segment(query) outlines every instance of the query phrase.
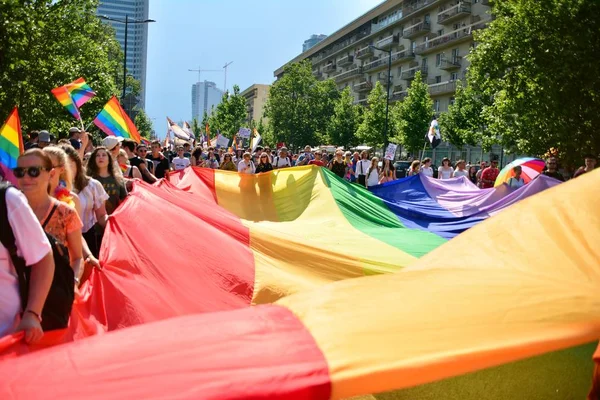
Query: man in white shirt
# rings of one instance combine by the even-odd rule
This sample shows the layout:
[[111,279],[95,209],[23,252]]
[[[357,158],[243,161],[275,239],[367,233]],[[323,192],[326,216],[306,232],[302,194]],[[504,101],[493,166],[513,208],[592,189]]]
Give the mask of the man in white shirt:
[[251,159],[251,153],[247,152],[243,154],[243,158],[238,164],[238,172],[243,173],[250,174],[254,174],[255,172],[255,166],[252,160]]
[[290,159],[288,155],[288,151],[286,147],[282,147],[279,152],[279,155],[273,159],[273,163],[272,164],[274,169],[279,169],[284,168],[291,167]]
[[190,160],[184,156],[184,150],[183,146],[179,146],[177,149],[177,156],[173,158],[172,165],[173,169],[177,171],[180,170],[184,169],[190,165]]
[[453,177],[456,178],[462,176],[468,177],[468,172],[465,167],[466,167],[466,162],[463,160],[459,160],[456,164],[456,169],[453,173]]
[[[0,188],[0,191],[6,191],[0,194],[0,225],[6,230],[6,219],[14,236],[14,244],[7,245],[16,247],[16,255],[21,257],[31,271],[27,304],[22,307],[19,293],[18,282],[11,257],[4,243],[8,230],[2,233],[2,242],[0,246],[0,337],[21,330],[25,331],[25,341],[32,344],[38,342],[43,335],[40,316],[54,276],[54,262],[51,246],[37,218],[29,206],[25,196],[15,188]],[[24,310],[22,318],[18,318],[21,310]]]

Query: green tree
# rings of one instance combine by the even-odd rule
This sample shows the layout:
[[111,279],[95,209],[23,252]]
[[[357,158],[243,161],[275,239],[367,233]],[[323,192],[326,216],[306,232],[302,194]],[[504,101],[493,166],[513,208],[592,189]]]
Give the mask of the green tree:
[[232,94],[228,93],[224,93],[222,100],[211,115],[211,129],[219,130],[224,135],[230,138],[238,132],[240,128],[247,125],[246,99],[240,95],[240,89],[238,85],[234,85]]
[[348,86],[341,93],[340,97],[334,107],[334,111],[328,129],[328,135],[329,143],[350,147],[358,144],[358,139],[356,135],[360,122],[360,115],[359,106],[354,104],[354,99]]
[[356,136],[361,142],[374,147],[379,148],[384,147],[385,137],[386,101],[386,94],[381,84],[378,80],[369,94],[367,98],[367,107],[363,112],[363,119],[357,130]]
[[479,106],[476,113],[469,109],[462,114],[468,117],[458,131],[467,143],[472,140],[488,145],[497,142],[510,149],[526,154],[542,156],[551,149],[555,149],[567,164],[579,163],[582,153],[600,153],[600,135],[595,132],[600,124],[600,66],[596,56],[600,51],[598,36],[600,29],[600,2],[583,0],[550,0],[541,2],[534,0],[514,0],[510,1],[495,1],[493,12],[495,17],[487,29],[475,33],[478,46],[471,52],[469,73],[467,79],[470,90],[463,92],[465,107]]
[[148,139],[151,137],[153,126],[152,122],[144,110],[137,108],[134,123],[138,130],[141,136]]
[[423,147],[425,139],[433,114],[432,108],[433,104],[428,91],[428,86],[423,80],[420,71],[417,71],[415,77],[407,91],[407,96],[403,101],[396,104],[393,111],[394,119],[397,131],[397,135],[396,140],[399,142],[413,154],[417,154],[419,149]]
[[48,129],[54,133],[63,133],[76,122],[50,93],[51,89],[68,83],[83,76],[97,95],[79,110],[85,123],[91,122],[110,97],[118,94],[117,78],[122,65],[122,52],[111,27],[101,22],[95,14],[99,3],[94,0],[77,0],[65,1],[37,0],[27,1],[8,0],[0,2],[0,114],[4,119],[14,106],[18,105],[24,132],[31,129]]
[[493,142],[482,135],[485,123],[481,113],[483,108],[483,104],[480,97],[475,94],[471,86],[464,86],[458,81],[454,104],[449,106],[448,112],[442,113],[439,119],[440,128],[444,139],[456,146],[461,146],[465,144],[473,146],[481,144],[489,151]]
[[204,131],[205,127],[205,125],[203,126],[200,124],[197,118],[194,118],[192,121],[191,127],[197,141],[199,141],[200,137]]
[[312,73],[312,66],[310,61],[306,60],[299,63],[290,64],[285,67],[283,77],[279,79],[272,85],[265,109],[265,117],[269,118],[269,128],[273,135],[273,142],[284,142],[289,145],[298,147],[308,144],[316,144],[320,138],[327,132],[327,127],[339,94],[334,82],[330,80],[318,82]]

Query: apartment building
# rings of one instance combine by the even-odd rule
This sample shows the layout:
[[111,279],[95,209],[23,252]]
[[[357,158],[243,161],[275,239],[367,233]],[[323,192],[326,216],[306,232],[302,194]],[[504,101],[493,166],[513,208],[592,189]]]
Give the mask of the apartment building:
[[[460,1],[456,0],[388,0],[353,21],[289,62],[293,63],[308,59],[312,61],[314,74],[319,80],[333,78],[340,89],[351,87],[356,103],[365,104],[369,93],[377,81],[386,86],[388,82],[388,61],[391,53],[390,102],[401,100],[407,95],[407,89],[419,69],[429,86],[429,91],[434,103],[434,112],[445,112],[453,101],[457,81],[464,79],[468,63],[465,57],[474,43],[472,34],[475,30],[484,28],[491,19],[489,0]],[[284,65],[273,73],[278,78],[282,76]]]
[[[269,96],[270,85],[260,84],[254,84],[240,93],[246,99],[247,121],[249,123],[253,120],[258,123],[263,116],[266,103]],[[268,119],[264,119],[263,122],[266,123]]]

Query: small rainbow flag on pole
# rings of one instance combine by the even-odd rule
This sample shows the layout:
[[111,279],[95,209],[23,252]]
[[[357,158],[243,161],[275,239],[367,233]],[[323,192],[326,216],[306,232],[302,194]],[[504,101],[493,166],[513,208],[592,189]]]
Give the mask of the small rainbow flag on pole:
[[81,116],[78,109],[89,100],[95,96],[95,93],[82,77],[71,83],[52,89],[52,93],[63,106],[77,119],[81,120]]
[[16,106],[0,129],[0,173],[2,174],[2,178],[16,184],[16,180],[11,170],[17,166],[17,159],[24,152],[24,147],[17,107]]
[[116,136],[134,140],[135,142],[140,143],[141,137],[136,127],[119,103],[118,99],[114,95],[106,104],[94,121],[94,124],[105,133],[110,136]]

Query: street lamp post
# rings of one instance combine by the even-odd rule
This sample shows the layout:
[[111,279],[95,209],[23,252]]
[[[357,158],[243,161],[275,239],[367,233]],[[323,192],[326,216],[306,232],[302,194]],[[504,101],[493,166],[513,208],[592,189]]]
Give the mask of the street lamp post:
[[384,142],[384,147],[383,151],[385,152],[388,144],[388,131],[389,109],[389,104],[391,77],[391,71],[392,51],[383,49],[373,45],[368,46],[373,49],[378,50],[382,52],[388,53],[388,73],[387,77],[386,100],[386,112],[385,119]]
[[151,19],[141,20],[137,20],[126,15],[125,20],[121,20],[109,17],[105,15],[100,15],[99,18],[104,20],[116,22],[125,24],[124,52],[123,78],[122,102],[124,102],[126,93],[126,80],[127,68],[126,64],[127,62],[127,54],[128,32],[128,24],[134,24],[151,23],[156,21]]

